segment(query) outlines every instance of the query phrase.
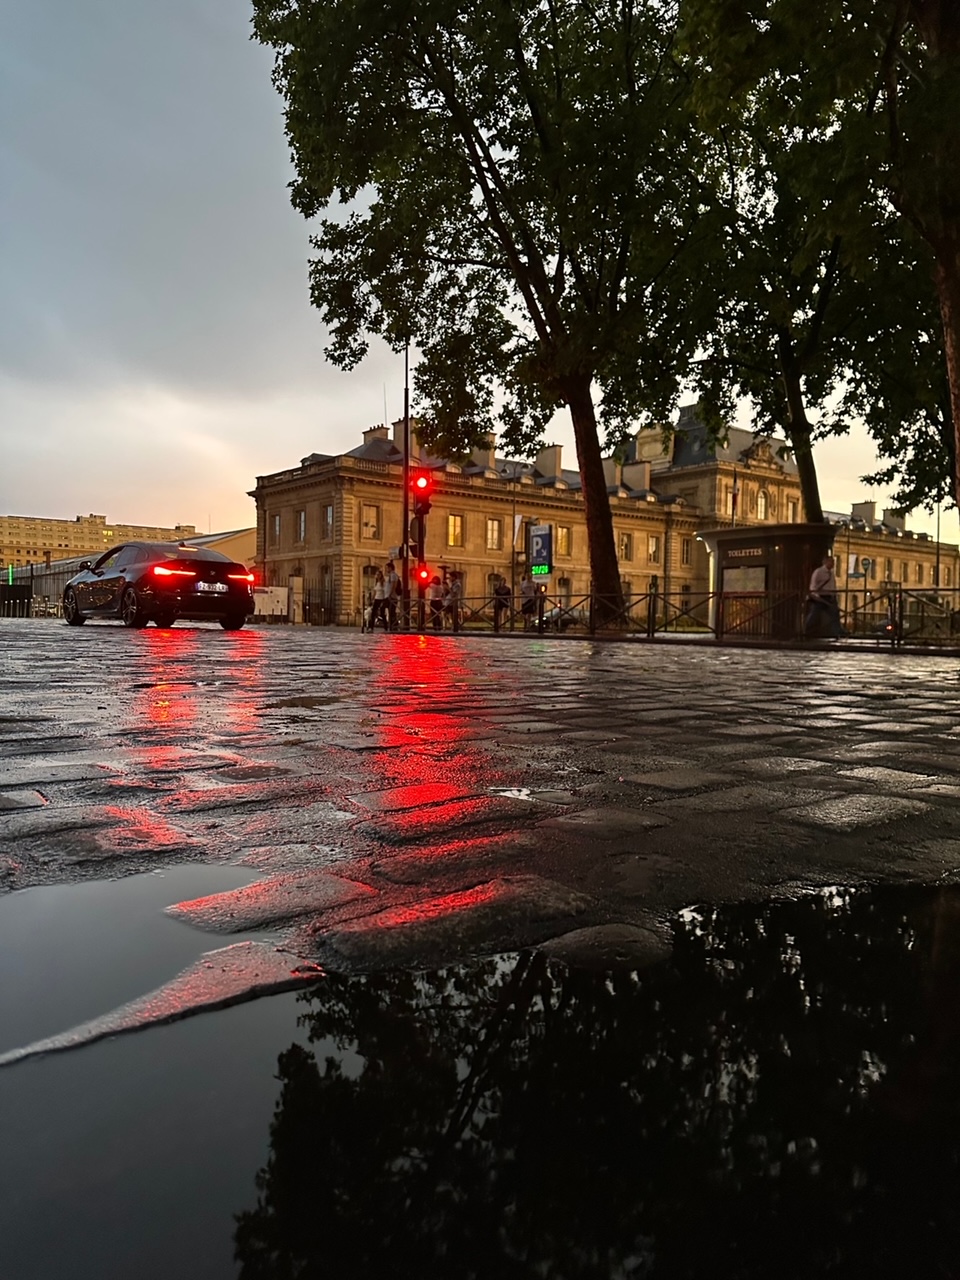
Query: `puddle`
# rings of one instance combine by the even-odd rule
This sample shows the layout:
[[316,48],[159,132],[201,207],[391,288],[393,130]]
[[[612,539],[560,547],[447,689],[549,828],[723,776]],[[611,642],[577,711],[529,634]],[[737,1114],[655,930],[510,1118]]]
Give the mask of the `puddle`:
[[190,865],[122,879],[26,889],[0,897],[0,1053],[62,1031],[104,1013],[162,984],[211,947],[211,937],[163,914],[166,908],[182,900],[242,887],[257,879],[257,872],[243,867]]
[[675,921],[672,958],[645,971],[586,972],[525,952],[438,971],[327,978],[307,990],[0,1071],[0,1113],[14,1118],[0,1171],[0,1236],[29,1280],[68,1274],[118,1280],[129,1275],[434,1277],[578,1277],[599,1280],[732,1276],[745,1280],[956,1275],[960,1241],[960,888],[823,890],[786,902],[687,909]]

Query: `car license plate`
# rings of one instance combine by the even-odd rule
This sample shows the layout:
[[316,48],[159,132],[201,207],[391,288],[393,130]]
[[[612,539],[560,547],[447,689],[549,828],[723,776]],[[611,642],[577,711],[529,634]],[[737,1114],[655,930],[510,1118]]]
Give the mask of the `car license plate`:
[[197,582],[196,587],[197,591],[207,593],[226,593],[229,589],[226,583],[212,582]]

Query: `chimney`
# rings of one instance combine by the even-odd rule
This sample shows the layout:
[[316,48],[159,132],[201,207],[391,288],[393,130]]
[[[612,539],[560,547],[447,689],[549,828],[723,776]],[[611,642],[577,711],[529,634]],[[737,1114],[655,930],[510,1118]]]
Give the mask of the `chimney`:
[[905,529],[905,517],[902,512],[886,508],[883,512],[883,524],[890,529],[896,530],[902,533]]
[[547,445],[540,449],[535,460],[535,469],[544,479],[555,480],[560,479],[562,474],[561,463],[562,445]]
[[602,458],[604,476],[607,487],[620,487],[622,480],[622,464],[617,461],[615,457]]
[[622,469],[623,483],[629,488],[636,491],[645,491],[650,489],[650,481],[651,467],[649,461],[626,463]]
[[[418,419],[411,415],[410,422],[410,456],[412,462],[419,462],[422,456],[422,452],[417,432],[418,426]],[[393,421],[392,425],[393,441],[394,445],[402,452],[404,441],[404,418]]]
[[471,453],[471,462],[476,466],[491,470],[495,469],[495,436],[491,433],[486,438],[485,444],[474,448]]
[[386,425],[380,424],[363,431],[363,443],[365,444],[375,439],[389,439],[389,431]]
[[862,520],[866,525],[873,526],[876,522],[876,503],[873,501],[866,501],[858,503],[852,504],[851,511],[852,518]]

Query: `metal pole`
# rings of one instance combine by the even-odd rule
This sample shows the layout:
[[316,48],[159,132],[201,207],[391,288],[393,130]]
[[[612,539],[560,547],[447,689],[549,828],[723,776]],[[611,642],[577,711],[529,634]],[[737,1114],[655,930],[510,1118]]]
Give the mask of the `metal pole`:
[[403,629],[409,629],[410,611],[409,566],[409,547],[410,449],[411,443],[409,397],[409,337],[405,343],[404,364],[405,375],[404,392],[403,472],[402,539],[402,595]]
[[510,564],[511,580],[511,597],[510,630],[514,631],[515,627],[516,575],[516,502],[517,464],[514,462],[511,474],[512,482],[511,538]]
[[940,540],[940,520],[942,496],[942,492],[938,491],[938,496],[936,510],[936,545],[935,568],[935,588],[939,592],[940,584],[940,557],[941,553]]

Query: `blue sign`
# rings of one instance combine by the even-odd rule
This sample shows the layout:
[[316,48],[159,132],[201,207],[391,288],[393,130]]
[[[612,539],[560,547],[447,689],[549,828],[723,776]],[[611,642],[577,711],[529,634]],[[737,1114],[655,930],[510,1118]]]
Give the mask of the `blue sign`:
[[533,525],[530,529],[529,561],[531,576],[545,576],[552,573],[552,525]]

